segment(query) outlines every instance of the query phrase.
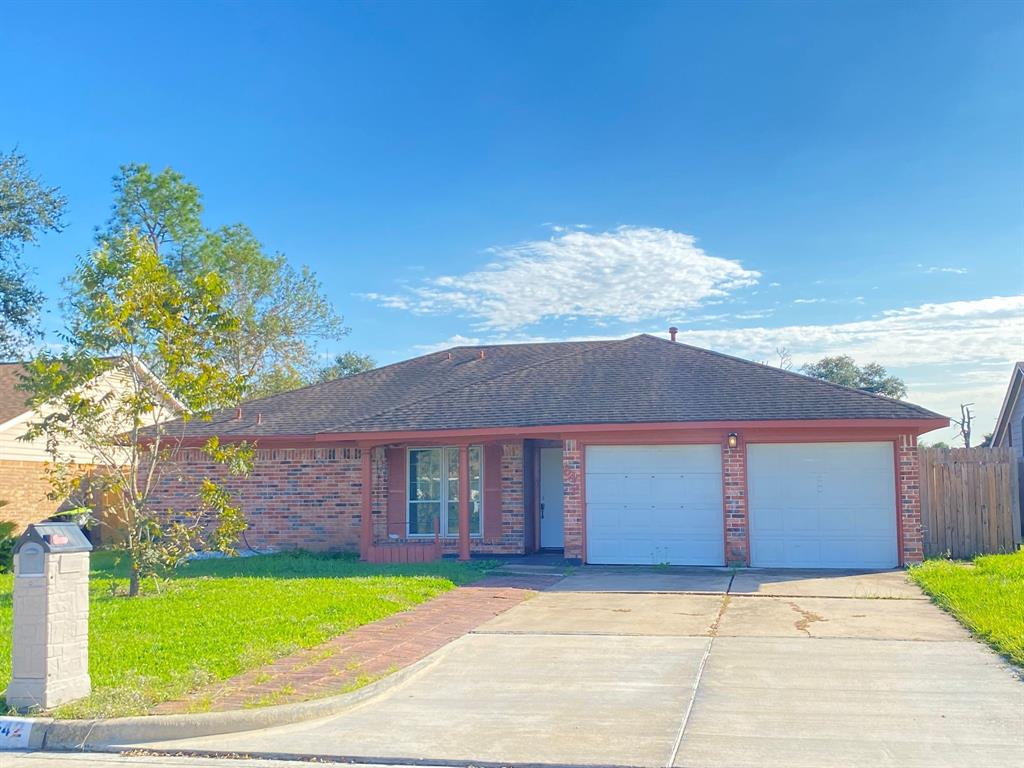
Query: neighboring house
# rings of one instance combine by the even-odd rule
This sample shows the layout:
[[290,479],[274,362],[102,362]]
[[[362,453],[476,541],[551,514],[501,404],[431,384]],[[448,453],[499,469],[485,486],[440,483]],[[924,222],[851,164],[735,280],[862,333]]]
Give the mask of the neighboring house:
[[[256,470],[248,479],[224,478],[251,521],[245,540],[251,546],[363,550],[431,540],[436,519],[448,553],[521,554],[543,549],[563,550],[568,559],[591,563],[620,563],[884,568],[922,560],[917,435],[949,425],[948,419],[918,406],[647,335],[623,340],[460,347],[251,402],[189,427],[187,439],[196,445],[211,435],[258,443]],[[186,448],[190,477],[167,480],[153,505],[186,509],[202,476],[224,476],[196,450]]]
[[1024,460],[1024,362],[1017,362],[1014,366],[1007,392],[997,420],[991,443],[992,447],[1011,447],[1015,456],[1020,460]]
[[[21,529],[27,524],[43,520],[51,516],[61,508],[63,502],[47,498],[52,488],[46,474],[46,468],[51,459],[44,437],[23,441],[30,422],[38,415],[27,406],[28,393],[20,388],[24,367],[22,363],[0,363],[0,500],[8,503],[0,508],[0,520],[15,521]],[[89,390],[100,393],[124,391],[128,386],[126,369],[114,367],[99,375],[88,386]],[[87,474],[95,468],[95,457],[83,445],[62,445],[62,452],[76,463],[82,474]],[[169,395],[144,366],[136,362],[138,372],[157,387],[175,413],[180,413],[180,404]]]

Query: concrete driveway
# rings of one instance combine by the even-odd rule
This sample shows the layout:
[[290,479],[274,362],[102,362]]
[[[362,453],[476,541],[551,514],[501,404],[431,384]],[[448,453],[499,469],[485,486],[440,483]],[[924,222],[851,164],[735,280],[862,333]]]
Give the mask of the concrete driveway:
[[1024,684],[1016,672],[921,595],[902,572],[853,573],[703,569],[585,568],[440,650],[420,673],[349,711],[327,719],[260,731],[154,744],[157,748],[448,762],[646,766],[755,767],[1024,765]]

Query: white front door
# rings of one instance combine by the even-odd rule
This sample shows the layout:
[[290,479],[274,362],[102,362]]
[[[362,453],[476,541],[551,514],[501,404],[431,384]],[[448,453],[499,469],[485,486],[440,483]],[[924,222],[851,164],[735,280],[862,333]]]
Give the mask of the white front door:
[[886,442],[845,443],[748,444],[748,476],[751,560],[752,566],[820,568],[889,568],[897,566],[896,507],[893,444]]
[[562,450],[558,448],[541,448],[540,456],[540,548],[562,548],[564,544],[563,485]]
[[724,565],[724,538],[721,461],[721,448],[717,445],[628,445],[624,446],[592,446],[586,448],[586,523],[587,563],[636,564]]

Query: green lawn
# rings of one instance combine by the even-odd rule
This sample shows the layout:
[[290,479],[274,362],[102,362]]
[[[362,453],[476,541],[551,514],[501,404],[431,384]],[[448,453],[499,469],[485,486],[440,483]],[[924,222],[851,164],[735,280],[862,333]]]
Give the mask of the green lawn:
[[952,614],[977,636],[985,641],[1017,665],[1024,666],[1024,549],[1014,554],[978,556],[971,564],[939,559],[929,560],[910,571],[911,577],[942,607]]
[[[166,581],[146,583],[141,597],[128,599],[124,564],[115,565],[113,553],[92,553],[90,644],[90,671],[94,693],[86,699],[59,708],[58,717],[121,716],[146,713],[153,704],[180,696],[196,686],[233,675],[415,605],[462,584],[477,580],[495,564],[491,562],[461,563],[449,560],[429,564],[400,566],[369,566],[350,555],[329,556],[300,553],[199,561],[187,564]],[[0,694],[6,687],[10,674],[13,576],[0,574]]]

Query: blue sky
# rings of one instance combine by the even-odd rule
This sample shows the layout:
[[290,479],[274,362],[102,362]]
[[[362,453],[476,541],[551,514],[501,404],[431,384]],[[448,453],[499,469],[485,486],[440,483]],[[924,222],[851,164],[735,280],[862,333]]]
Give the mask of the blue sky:
[[[92,228],[108,218],[111,177],[123,162],[179,169],[204,192],[208,226],[245,221],[266,245],[315,270],[353,334],[324,353],[353,348],[389,362],[455,342],[608,337],[680,326],[684,340],[771,363],[783,344],[798,363],[835,352],[881,362],[907,378],[913,401],[952,414],[963,400],[977,402],[978,430],[990,431],[1014,359],[1024,356],[1024,6],[1017,3],[207,3],[37,3],[0,6],[0,64],[5,75],[0,147],[24,151],[34,169],[69,196],[68,229],[26,253],[41,287],[56,300],[59,280],[90,247]],[[48,327],[60,325],[51,299]]]

